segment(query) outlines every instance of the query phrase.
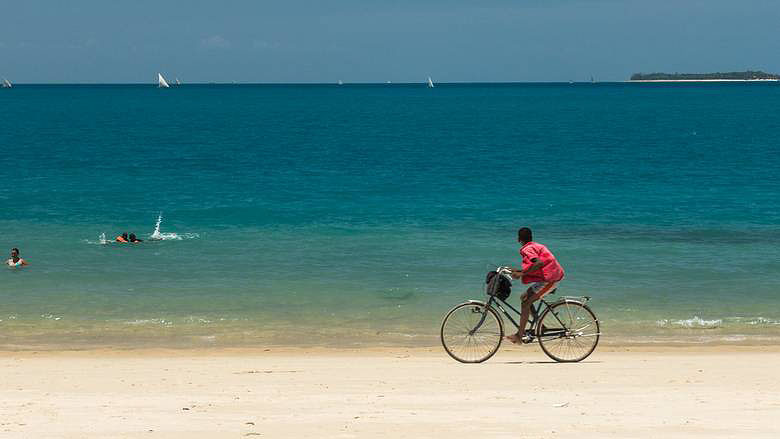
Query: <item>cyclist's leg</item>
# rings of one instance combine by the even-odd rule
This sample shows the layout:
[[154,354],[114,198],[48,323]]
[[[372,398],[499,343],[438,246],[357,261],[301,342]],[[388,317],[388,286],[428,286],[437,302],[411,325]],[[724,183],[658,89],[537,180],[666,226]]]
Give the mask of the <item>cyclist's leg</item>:
[[529,317],[530,310],[530,306],[533,302],[531,300],[535,293],[533,284],[521,297],[521,314],[517,332],[508,336],[507,339],[513,343],[518,343],[521,341],[527,321]]
[[532,285],[523,297],[521,308],[521,315],[519,325],[522,330],[521,336],[525,331],[530,314],[530,310],[534,302],[540,299],[546,292],[545,285],[541,282],[537,282]]
[[525,330],[533,303],[545,296],[557,286],[557,282],[536,282],[531,285],[527,291],[522,297],[521,310],[521,314],[517,333],[507,338],[514,343],[516,343],[521,340]]
[[525,331],[530,314],[530,308],[537,299],[536,285],[532,285],[522,297],[521,308],[521,315],[519,324],[519,328],[521,329],[518,333],[522,335]]

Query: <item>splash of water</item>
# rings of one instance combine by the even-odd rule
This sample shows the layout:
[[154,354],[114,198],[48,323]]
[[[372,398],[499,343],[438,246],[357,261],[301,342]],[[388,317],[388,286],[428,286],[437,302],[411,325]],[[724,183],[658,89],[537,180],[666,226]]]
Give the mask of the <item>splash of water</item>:
[[161,212],[160,212],[157,219],[154,232],[149,236],[149,239],[154,240],[177,240],[197,238],[200,236],[197,234],[191,233],[187,233],[180,235],[173,232],[169,232],[165,233],[161,232],[161,225],[163,217]]
[[161,240],[163,239],[162,235],[160,232],[160,228],[162,221],[162,212],[160,212],[157,219],[154,232],[150,235],[150,239]]
[[100,234],[99,243],[103,245],[107,244],[105,233],[104,232]]

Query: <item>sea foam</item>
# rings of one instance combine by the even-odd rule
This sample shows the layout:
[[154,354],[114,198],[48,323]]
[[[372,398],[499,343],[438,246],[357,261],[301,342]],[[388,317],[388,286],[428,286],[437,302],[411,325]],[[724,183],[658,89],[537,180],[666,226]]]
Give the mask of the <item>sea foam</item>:
[[722,319],[715,319],[709,320],[703,319],[697,316],[695,316],[689,319],[677,320],[664,319],[657,321],[657,325],[663,327],[679,327],[695,329],[712,329],[719,328],[723,323]]

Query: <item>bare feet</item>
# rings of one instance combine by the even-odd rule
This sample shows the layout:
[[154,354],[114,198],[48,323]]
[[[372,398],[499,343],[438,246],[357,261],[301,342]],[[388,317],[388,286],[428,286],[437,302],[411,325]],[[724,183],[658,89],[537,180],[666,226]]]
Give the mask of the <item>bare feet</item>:
[[517,344],[521,342],[521,335],[518,333],[516,333],[505,337],[506,339],[514,344]]
[[525,344],[533,342],[533,336],[527,331],[525,335],[521,335],[519,332],[505,337],[506,339],[514,344]]

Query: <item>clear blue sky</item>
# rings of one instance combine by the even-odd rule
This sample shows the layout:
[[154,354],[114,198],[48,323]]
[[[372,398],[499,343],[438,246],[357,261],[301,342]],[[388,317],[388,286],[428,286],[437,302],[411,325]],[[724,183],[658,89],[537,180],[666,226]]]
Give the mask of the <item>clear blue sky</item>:
[[623,80],[636,71],[696,72],[759,69],[780,73],[780,0],[384,0],[175,1],[2,0],[0,23],[0,75],[17,82],[153,82],[158,71],[186,82],[230,81],[249,82],[375,82],[421,82],[429,75],[437,81],[552,81],[585,80],[592,75],[601,80]]

